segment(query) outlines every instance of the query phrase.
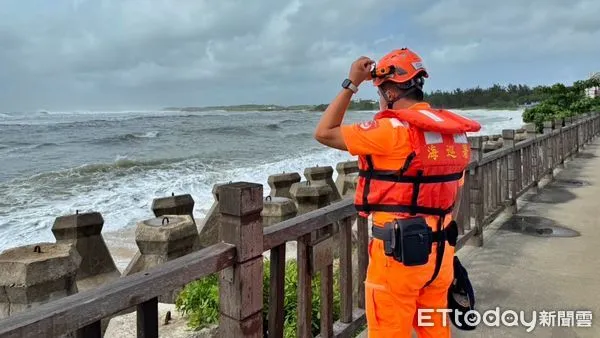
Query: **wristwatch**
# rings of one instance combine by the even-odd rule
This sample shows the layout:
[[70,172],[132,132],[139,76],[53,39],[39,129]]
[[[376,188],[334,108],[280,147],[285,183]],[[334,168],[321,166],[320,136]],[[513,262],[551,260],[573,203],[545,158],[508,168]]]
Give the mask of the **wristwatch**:
[[352,81],[346,78],[342,83],[342,86],[343,88],[351,90],[352,92],[356,94],[358,91],[358,87],[352,83]]

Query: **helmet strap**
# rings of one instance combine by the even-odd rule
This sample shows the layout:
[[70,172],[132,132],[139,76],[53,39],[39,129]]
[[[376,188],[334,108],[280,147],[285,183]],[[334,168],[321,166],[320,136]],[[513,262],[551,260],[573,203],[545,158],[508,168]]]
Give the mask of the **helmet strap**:
[[416,86],[411,86],[411,87],[407,89],[398,87],[403,90],[406,90],[403,95],[400,95],[393,99],[391,99],[382,91],[381,90],[381,95],[382,95],[387,104],[388,109],[393,109],[393,107],[394,103],[401,99],[402,99],[407,96],[413,91],[415,90]]
[[395,87],[401,90],[405,90],[404,94],[399,96],[392,100],[384,92],[380,90],[380,93],[383,97],[387,104],[388,109],[392,109],[394,103],[403,98],[407,96],[413,91],[417,88],[422,91],[423,80],[424,79],[420,77],[416,79],[412,79],[408,82],[403,84],[396,84]]

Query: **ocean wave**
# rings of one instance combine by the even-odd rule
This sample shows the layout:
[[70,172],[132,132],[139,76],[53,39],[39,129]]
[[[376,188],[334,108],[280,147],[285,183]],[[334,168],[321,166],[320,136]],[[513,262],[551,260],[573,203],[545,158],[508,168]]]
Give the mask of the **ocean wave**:
[[190,157],[155,159],[142,160],[136,159],[132,159],[126,156],[117,156],[113,162],[109,163],[93,163],[56,171],[51,171],[30,176],[26,178],[18,178],[0,185],[0,192],[8,187],[27,187],[33,189],[46,186],[50,189],[53,187],[59,187],[83,185],[92,185],[105,183],[118,178],[143,174],[152,171],[152,175],[160,175],[161,171],[167,171],[177,168],[187,172],[193,171],[198,172],[207,172],[218,171],[230,164],[233,165],[231,160],[215,159],[210,159],[195,157]]
[[87,164],[80,166],[60,171],[53,171],[35,175],[27,179],[28,181],[32,182],[44,180],[48,179],[52,180],[60,178],[64,178],[69,179],[78,176],[101,173],[105,173],[122,170],[135,169],[141,169],[160,168],[171,165],[185,159],[174,160],[172,159],[148,160],[136,160],[125,157],[117,157],[113,163],[107,163]]
[[37,150],[45,148],[58,146],[58,144],[52,142],[38,143],[24,143],[16,143],[12,145],[6,145],[0,144],[0,149],[6,150],[5,153],[8,154],[20,152],[33,150]]
[[285,134],[280,137],[285,138],[304,139],[305,139],[314,137],[313,136],[313,133],[307,132],[301,132],[297,133],[291,133]]
[[214,128],[206,127],[208,128],[202,128],[197,131],[206,132],[214,134],[234,134],[238,136],[250,136],[255,134],[254,129],[252,125],[245,126],[225,126]]
[[44,142],[46,143],[35,144],[29,147],[29,149],[37,149],[49,147],[58,146],[58,144],[51,142]]
[[129,133],[121,135],[105,137],[106,138],[97,139],[90,142],[96,144],[114,144],[130,142],[135,142],[140,141],[146,139],[151,139],[156,138],[161,134],[157,131],[151,131],[143,133]]
[[232,166],[230,160],[185,159],[179,162],[171,160],[138,161],[120,157],[110,164],[92,164],[57,172],[38,175],[22,181],[12,181],[7,184],[0,184],[0,193],[5,197],[4,203],[10,206],[10,213],[0,217],[0,249],[37,241],[53,240],[50,230],[55,218],[62,215],[74,213],[75,209],[101,212],[105,221],[104,233],[135,226],[136,221],[152,217],[151,206],[153,198],[185,193],[191,194],[196,203],[194,213],[197,218],[205,217],[213,201],[212,190],[213,184],[234,181],[248,181],[264,184],[264,194],[269,194],[268,175],[284,172],[297,172],[302,175],[305,167],[331,165],[335,167],[336,163],[350,158],[347,153],[318,147],[314,149],[307,149],[302,153],[290,154],[292,157],[245,166]]
[[297,130],[291,127],[300,124],[306,121],[288,119],[279,122],[269,123],[264,123],[264,121],[260,121],[252,123],[249,123],[243,126],[225,126],[214,128],[207,127],[198,129],[198,131],[203,132],[210,131],[208,132],[219,134],[226,134],[233,133],[239,135],[252,135],[256,132],[265,131],[269,132],[274,131],[293,131]]

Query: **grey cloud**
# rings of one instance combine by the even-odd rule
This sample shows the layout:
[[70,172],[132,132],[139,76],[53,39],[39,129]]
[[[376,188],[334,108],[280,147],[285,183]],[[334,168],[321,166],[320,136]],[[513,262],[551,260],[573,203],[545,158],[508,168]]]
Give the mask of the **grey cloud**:
[[[13,91],[27,88],[27,81],[32,81],[31,88],[45,89],[47,83],[59,83],[68,94],[100,95],[114,93],[115,88],[124,87],[138,94],[137,88],[146,88],[148,96],[154,93],[152,89],[165,89],[165,83],[179,89],[182,85],[194,85],[199,90],[209,90],[232,81],[242,85],[265,83],[270,80],[289,81],[309,79],[312,72],[330,71],[339,67],[348,68],[350,60],[357,56],[356,43],[348,39],[348,30],[357,24],[356,20],[339,20],[344,17],[377,7],[377,2],[366,2],[337,9],[339,4],[322,5],[316,1],[218,1],[210,3],[206,1],[76,1],[70,10],[47,14],[43,22],[23,11],[23,17],[0,30],[3,51],[0,56],[6,68],[23,70],[13,75],[20,77],[13,84]],[[47,93],[37,94],[42,100],[47,100]]]
[[600,41],[600,21],[596,19],[600,11],[600,2],[593,0],[555,1],[540,0],[520,1],[522,0],[489,1],[465,0],[444,0],[438,2],[421,13],[418,20],[423,26],[432,29],[441,44],[430,54],[436,62],[456,63],[477,60],[494,60],[521,61],[536,57],[575,53],[600,52],[600,46],[592,41]]
[[[597,54],[600,28],[596,16],[600,9],[599,1],[509,0],[498,2],[474,0],[438,0],[426,5],[416,0],[405,1],[400,6],[396,0],[329,1],[307,0],[224,0],[218,1],[172,0],[59,0],[40,15],[31,13],[21,1],[14,0],[13,7],[24,6],[17,16],[0,17],[0,90],[0,109],[33,109],[49,107],[128,106],[151,106],[241,103],[245,102],[310,103],[323,102],[335,94],[352,61],[360,55],[381,56],[390,49],[410,44],[423,55],[432,73],[429,84],[455,87],[474,84],[481,80],[477,72],[471,70],[471,63],[479,63],[479,69],[510,68],[511,63],[578,52]],[[375,92],[367,88],[359,92],[359,97],[368,97]],[[559,72],[573,73],[564,66]]]
[[[211,2],[185,1],[181,2],[159,1],[153,2],[129,0],[125,1],[78,2],[71,16],[58,18],[35,31],[32,37],[23,42],[20,59],[32,73],[42,75],[72,74],[95,81],[101,80],[114,81],[118,84],[134,86],[168,77],[181,80],[200,79],[214,81],[236,79],[244,72],[260,76],[260,71],[275,68],[277,72],[295,73],[299,69],[306,71],[313,63],[326,64],[330,56],[356,57],[355,43],[346,37],[344,31],[359,23],[356,13],[375,10],[383,1],[360,2],[356,5],[347,5],[339,9],[339,3],[325,5],[317,1],[294,1],[287,3],[280,1],[221,1]],[[39,62],[42,57],[48,62]]]

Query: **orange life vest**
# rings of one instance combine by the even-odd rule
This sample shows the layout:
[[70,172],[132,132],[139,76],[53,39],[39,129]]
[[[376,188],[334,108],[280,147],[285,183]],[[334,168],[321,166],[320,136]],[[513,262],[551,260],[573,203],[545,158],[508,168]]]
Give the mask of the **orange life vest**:
[[359,156],[359,175],[355,198],[355,208],[364,215],[376,211],[414,215],[418,214],[444,216],[452,212],[459,186],[459,182],[471,159],[471,152],[466,132],[479,131],[481,127],[479,123],[448,111],[428,108],[424,109],[385,110],[375,115],[375,119],[393,118],[407,127],[412,150],[401,168],[375,168],[370,155]]

